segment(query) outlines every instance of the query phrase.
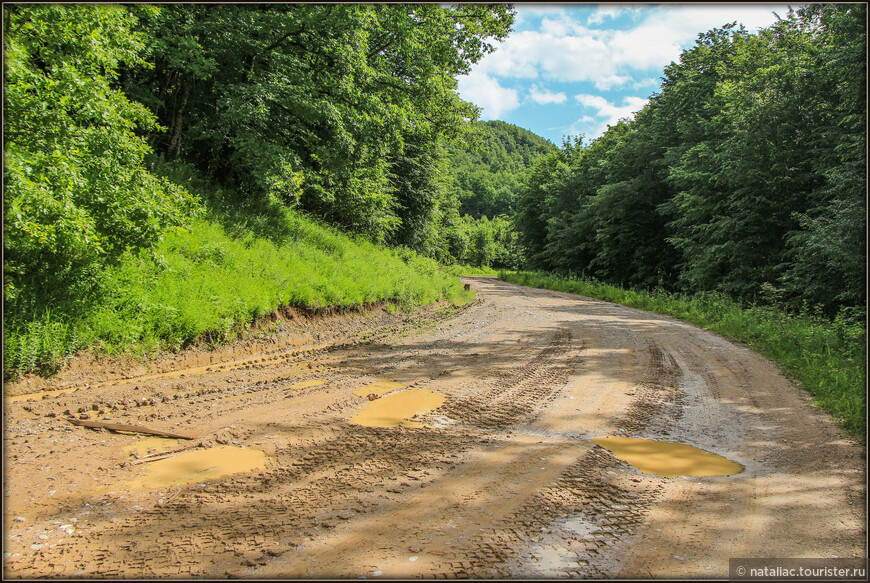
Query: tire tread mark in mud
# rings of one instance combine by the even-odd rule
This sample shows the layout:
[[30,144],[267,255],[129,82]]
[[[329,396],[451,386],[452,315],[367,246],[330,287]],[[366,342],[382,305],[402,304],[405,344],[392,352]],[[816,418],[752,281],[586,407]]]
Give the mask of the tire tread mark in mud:
[[442,415],[471,427],[494,430],[510,427],[518,422],[531,420],[532,416],[555,398],[567,380],[568,370],[564,357],[570,346],[571,335],[567,329],[561,329],[539,353],[514,369],[507,375],[492,382],[480,381],[476,384],[483,388],[460,398],[451,398],[439,408],[438,415]]
[[[506,517],[484,532],[472,537],[460,548],[454,547],[456,558],[452,561],[450,570],[435,574],[436,578],[462,577],[479,578],[503,578],[538,576],[542,573],[530,573],[522,568],[522,564],[532,564],[525,550],[536,545],[547,546],[556,549],[564,564],[559,575],[583,578],[608,578],[606,567],[597,565],[597,558],[610,546],[630,537],[648,514],[651,505],[660,494],[661,486],[625,488],[615,484],[610,476],[622,463],[602,448],[597,446],[565,469],[557,481],[536,493],[516,512]],[[553,525],[565,524],[569,520],[586,524],[586,531],[578,533],[564,527],[556,534],[549,533]]]
[[[654,478],[645,486],[632,482],[635,487],[621,487],[615,483],[616,470],[634,472],[627,464],[617,459],[606,449],[596,446],[564,471],[556,482],[538,492],[515,513],[463,545],[461,558],[451,566],[451,571],[437,574],[437,578],[457,576],[476,578],[546,576],[582,578],[607,578],[612,575],[600,559],[605,553],[606,548],[632,536],[661,492],[663,486]],[[618,434],[629,435],[638,434],[658,415],[666,413],[669,417],[679,418],[682,393],[677,388],[678,367],[673,359],[651,344],[647,348],[649,359],[643,378],[648,380],[635,388],[636,396],[626,412],[616,423]],[[521,566],[534,564],[533,551],[525,556],[520,555],[536,545],[555,549],[561,560],[557,573],[547,570],[529,573]],[[570,521],[587,525],[588,532],[578,534],[563,530],[557,536],[546,532],[551,525]]]
[[[451,466],[460,453],[476,442],[480,433],[474,426],[454,427],[451,432],[405,428],[398,430],[342,424],[332,440],[315,446],[305,453],[294,450],[276,452],[278,467],[261,473],[229,479],[200,488],[188,488],[169,504],[127,519],[116,525],[93,533],[93,539],[106,541],[103,551],[89,561],[88,572],[102,576],[120,572],[155,576],[223,574],[209,571],[204,556],[222,557],[221,562],[237,568],[246,559],[226,557],[227,548],[252,549],[240,533],[257,531],[274,537],[290,528],[303,530],[334,519],[329,506],[342,499],[361,514],[367,511],[362,502],[364,496],[382,489],[399,492],[407,488],[403,472],[419,470],[426,458],[428,466]],[[462,419],[489,428],[500,428],[525,420],[554,397],[563,384],[566,372],[557,357],[564,353],[571,335],[562,330],[533,360],[517,369],[510,385],[502,379],[483,396],[487,405],[481,408],[467,407],[471,414]],[[165,556],[166,545],[157,540],[144,540],[139,533],[153,529],[157,523],[173,542],[173,558],[149,563],[145,557]],[[59,545],[42,553],[41,561],[58,560],[60,556],[74,552],[74,548]],[[187,508],[196,508],[197,514],[188,518],[189,524],[179,519]],[[219,390],[202,389],[191,398],[204,397]],[[236,510],[226,511],[226,501],[236,501]],[[275,386],[272,382],[260,384],[259,392]],[[118,545],[118,541],[141,541],[135,545]],[[207,508],[211,502],[219,503],[213,513]],[[283,548],[290,548],[293,541],[284,541]],[[140,571],[147,563],[154,571]],[[336,474],[340,479],[321,479]]]
[[[296,540],[284,540],[282,532],[293,531],[299,533],[336,522],[335,506],[343,506],[360,515],[372,510],[365,502],[370,493],[406,490],[413,479],[407,475],[435,465],[447,467],[476,440],[470,432],[444,432],[406,428],[400,431],[356,426],[348,424],[335,440],[317,446],[300,456],[298,451],[277,451],[280,467],[255,474],[227,478],[220,482],[186,488],[169,504],[149,510],[94,531],[90,535],[93,542],[102,542],[102,549],[94,555],[75,557],[75,546],[62,544],[38,551],[39,562],[14,565],[23,574],[41,572],[46,564],[64,561],[85,565],[89,574],[101,576],[124,573],[134,576],[224,576],[223,572],[210,571],[208,558],[218,560],[230,570],[244,567],[250,553],[261,547],[250,535],[276,542],[277,552],[286,552],[300,542]],[[156,528],[165,535],[154,540],[141,535]],[[233,502],[229,511],[226,502]]]
[[670,419],[677,420],[682,416],[683,393],[678,387],[679,369],[672,356],[663,353],[658,347],[650,344],[647,349],[649,361],[643,378],[650,379],[641,383],[635,388],[636,396],[627,410],[615,423],[618,434],[628,437],[637,436],[647,427],[652,419],[661,414],[666,414]]

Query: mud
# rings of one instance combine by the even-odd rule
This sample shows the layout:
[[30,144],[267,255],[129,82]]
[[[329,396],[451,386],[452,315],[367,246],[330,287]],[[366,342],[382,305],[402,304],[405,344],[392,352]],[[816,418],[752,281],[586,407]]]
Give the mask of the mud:
[[354,391],[354,395],[363,396],[373,395],[376,397],[381,396],[387,393],[405,388],[407,385],[399,382],[388,380],[382,380],[366,385]]
[[[848,438],[767,360],[717,336],[671,319],[577,296],[515,286],[487,278],[467,278],[482,300],[457,311],[439,307],[410,314],[380,312],[331,314],[319,319],[290,313],[271,335],[214,351],[199,348],[151,362],[92,362],[84,357],[56,380],[28,380],[6,388],[5,413],[5,576],[9,578],[59,577],[186,578],[196,577],[631,578],[670,577],[727,578],[729,557],[865,557],[864,448]],[[739,463],[745,470],[737,475],[669,477],[642,472],[592,441],[609,436],[684,443]],[[351,422],[363,410],[397,395],[439,394],[444,402],[406,411],[396,427],[367,426]],[[197,437],[192,441],[168,441],[71,425],[66,416],[149,427]],[[260,456],[224,475],[208,474],[231,451]],[[142,484],[159,467],[187,464],[186,474]]]
[[122,452],[136,459],[157,452],[174,448],[179,445],[179,440],[170,438],[156,437],[149,437],[137,440],[130,444],[123,447]]

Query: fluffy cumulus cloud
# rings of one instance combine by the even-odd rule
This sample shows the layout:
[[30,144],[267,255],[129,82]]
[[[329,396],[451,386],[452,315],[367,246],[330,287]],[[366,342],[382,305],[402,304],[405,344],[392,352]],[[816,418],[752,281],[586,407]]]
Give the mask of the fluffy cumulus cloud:
[[641,109],[649,96],[657,90],[665,66],[678,59],[683,49],[691,48],[699,34],[735,21],[752,31],[775,22],[774,12],[783,16],[789,11],[786,5],[731,4],[657,5],[605,5],[571,4],[549,5],[519,4],[512,34],[473,67],[469,76],[459,77],[459,95],[481,107],[483,119],[503,119],[527,128],[555,141],[561,136],[582,133],[590,140],[599,136],[611,125]]
[[627,12],[637,12],[640,10],[640,6],[619,5],[601,5],[588,17],[587,22],[588,24],[595,25],[601,24],[610,19],[613,19]]
[[605,132],[608,125],[615,125],[620,119],[629,118],[642,109],[647,102],[644,98],[629,96],[622,98],[622,106],[612,103],[600,95],[584,94],[579,94],[574,97],[580,104],[585,115],[576,121],[571,127],[568,133],[573,134],[581,133],[590,138],[599,136]]
[[[583,21],[565,9],[550,11],[537,10],[534,14],[543,15],[537,30],[523,30],[513,33],[477,66],[478,71],[492,76],[517,79],[539,79],[572,82],[591,81],[598,89],[607,90],[630,83],[637,73],[662,68],[678,58],[683,46],[690,46],[699,33],[735,20],[742,22],[750,29],[771,24],[775,6],[744,5],[740,6],[716,5],[670,6],[666,5],[641,12],[635,7],[617,6],[599,8]],[[638,15],[636,22],[624,29],[592,28],[589,24],[599,24],[629,10]],[[788,7],[778,7],[781,13],[785,13]],[[518,11],[522,15],[525,7],[519,6]]]
[[502,87],[496,79],[479,71],[473,71],[468,75],[458,77],[458,90],[462,98],[475,104],[482,108],[481,119],[498,119],[505,113],[519,107],[520,103],[518,91],[514,89]]
[[546,89],[540,88],[537,84],[533,84],[529,91],[529,98],[533,101],[540,104],[545,104],[564,103],[567,99],[567,95],[563,92],[552,92]]
[[556,34],[552,31],[524,31],[513,34],[493,53],[476,66],[476,70],[491,76],[518,79],[540,79],[568,82],[589,81],[604,89],[629,81],[629,76],[620,75],[603,40],[593,35]]

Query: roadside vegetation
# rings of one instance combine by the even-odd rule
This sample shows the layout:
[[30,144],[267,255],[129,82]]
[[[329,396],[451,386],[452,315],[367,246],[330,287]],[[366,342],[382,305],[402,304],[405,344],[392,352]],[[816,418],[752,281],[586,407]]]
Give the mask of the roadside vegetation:
[[467,296],[457,278],[463,260],[450,255],[449,240],[468,248],[458,212],[459,202],[445,190],[444,142],[460,138],[479,110],[456,96],[456,75],[464,73],[511,30],[513,9],[502,5],[168,5],[4,4],[4,377],[31,372],[50,374],[79,349],[99,344],[101,351],[139,351],[183,345],[200,336],[227,340],[239,326],[282,305],[349,306],[384,300],[407,306],[445,298],[462,302]]
[[464,290],[456,275],[487,271],[459,266],[445,267],[408,249],[390,249],[374,244],[362,237],[351,237],[277,203],[249,205],[230,192],[218,189],[207,194],[198,189],[206,186],[175,166],[173,181],[202,196],[207,205],[184,227],[170,227],[153,248],[122,253],[117,263],[104,269],[89,298],[75,297],[76,302],[45,309],[32,319],[5,318],[4,370],[7,378],[27,372],[51,374],[79,350],[98,342],[101,353],[147,353],[176,349],[199,339],[215,344],[234,340],[255,320],[283,306],[315,308],[362,306],[383,300],[401,310],[446,299],[459,305],[473,298],[473,292]]
[[861,440],[866,441],[866,328],[854,309],[843,308],[834,319],[811,313],[789,314],[778,305],[775,295],[763,306],[743,306],[721,293],[676,294],[660,290],[644,291],[632,290],[586,278],[570,278],[539,272],[515,272],[501,271],[498,277],[510,283],[577,294],[675,317],[741,342],[772,360],[813,395],[816,403],[835,417],[848,432]]

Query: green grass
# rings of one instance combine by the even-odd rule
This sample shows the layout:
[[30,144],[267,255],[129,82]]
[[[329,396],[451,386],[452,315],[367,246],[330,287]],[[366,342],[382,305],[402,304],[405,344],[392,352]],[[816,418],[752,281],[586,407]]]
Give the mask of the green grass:
[[489,276],[496,277],[498,274],[497,270],[487,266],[478,266],[480,267],[464,265],[451,265],[444,268],[447,272],[458,277],[459,276]]
[[28,318],[8,313],[4,319],[4,374],[10,380],[26,373],[54,374],[80,349],[98,346],[100,352],[144,354],[181,347],[197,340],[218,343],[233,340],[256,319],[284,306],[315,308],[360,306],[385,301],[401,310],[446,299],[459,305],[474,298],[473,292],[464,291],[455,271],[407,250],[392,250],[337,232],[276,203],[245,204],[233,201],[227,193],[212,193],[207,209],[186,228],[169,229],[154,250],[126,254],[119,264],[105,270],[100,294],[78,312],[61,313],[47,309]]
[[587,279],[568,279],[537,272],[504,272],[499,273],[500,278],[511,283],[578,294],[675,317],[741,342],[774,361],[788,374],[813,395],[817,404],[835,417],[848,432],[863,442],[866,438],[866,326],[857,318],[853,318],[845,311],[832,321],[818,316],[789,314],[775,307],[743,307],[726,296],[712,293],[689,295],[629,290]]

